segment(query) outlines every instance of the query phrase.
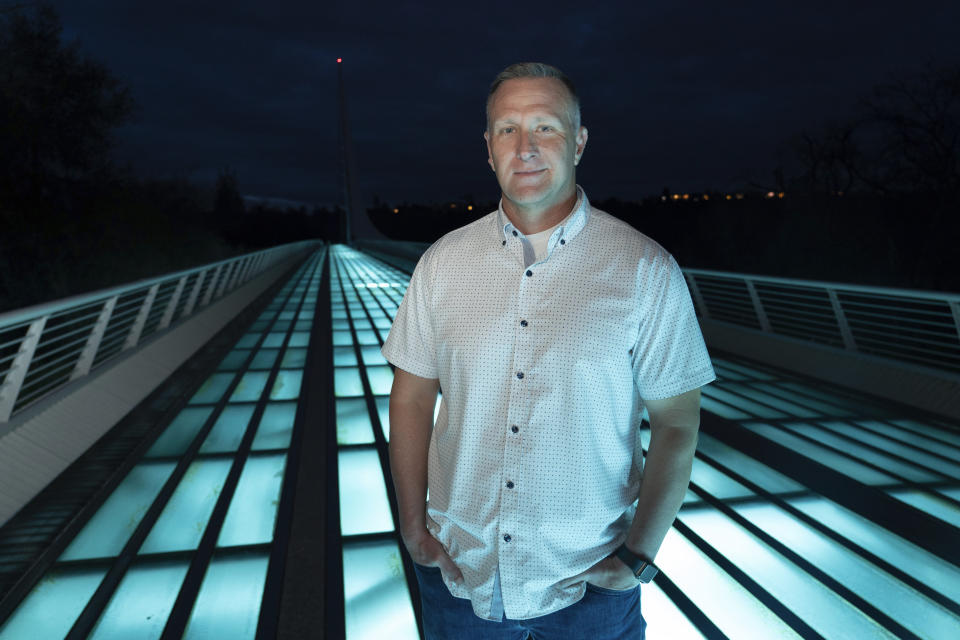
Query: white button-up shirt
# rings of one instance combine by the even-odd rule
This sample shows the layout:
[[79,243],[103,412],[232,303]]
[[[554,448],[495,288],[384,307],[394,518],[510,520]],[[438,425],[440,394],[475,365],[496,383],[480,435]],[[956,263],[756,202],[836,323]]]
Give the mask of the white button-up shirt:
[[500,612],[491,610],[498,569],[505,616],[522,620],[546,614],[577,602],[584,595],[584,583],[564,589],[558,583],[584,571],[611,553],[624,539],[631,522],[642,474],[642,457],[637,443],[644,398],[665,399],[701,386],[715,378],[682,272],[668,251],[621,220],[591,207],[582,190],[574,211],[550,234],[545,257],[537,262],[532,247],[500,209],[439,239],[420,258],[382,351],[392,364],[417,376],[439,380],[442,398],[428,451],[428,530],[441,542],[463,574],[464,584],[446,583],[453,596],[470,599],[478,617],[498,620]]

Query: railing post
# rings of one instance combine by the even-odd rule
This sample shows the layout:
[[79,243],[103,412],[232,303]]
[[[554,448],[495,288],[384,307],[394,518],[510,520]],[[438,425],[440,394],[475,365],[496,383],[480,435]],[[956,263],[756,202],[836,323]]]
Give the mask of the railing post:
[[188,276],[184,275],[179,280],[176,288],[172,295],[169,299],[163,316],[158,326],[158,331],[167,328],[172,322],[174,313],[185,288],[186,282]]
[[181,317],[186,317],[190,315],[196,305],[198,297],[204,281],[207,274],[207,270],[202,270],[198,275],[191,292],[190,296],[184,309]]
[[237,258],[234,262],[233,267],[234,267],[225,290],[227,292],[232,291],[235,287],[244,263],[245,259],[241,258]]
[[700,312],[701,317],[708,320],[710,317],[709,311],[700,291],[694,275],[692,274],[686,274],[690,292],[695,303]]
[[243,284],[249,280],[250,269],[253,261],[253,257],[248,256],[244,258],[243,267],[238,278],[238,286]]
[[753,304],[754,309],[762,331],[772,333],[772,329],[768,317],[767,317],[761,301],[752,280],[748,279],[744,279]]
[[94,325],[71,375],[69,380],[73,380],[88,374],[91,368],[113,311],[120,295],[116,295],[106,300]]
[[850,328],[841,304],[835,290],[831,288],[826,288],[834,312],[843,341],[845,348],[853,351],[857,351],[856,343]]
[[223,264],[221,264],[216,267],[212,276],[210,285],[207,290],[201,303],[201,306],[205,306],[209,304],[212,298],[218,284],[218,280],[223,268]]
[[140,310],[134,322],[131,326],[123,347],[123,351],[135,347],[138,343],[159,288],[159,282],[150,288],[141,305]]
[[8,422],[12,413],[19,393],[22,386],[46,322],[49,316],[44,316],[31,323],[21,343],[17,354],[0,388],[0,422]]
[[236,262],[232,262],[225,265],[220,281],[218,284],[215,298],[218,299],[223,296],[227,289],[226,286],[232,277],[236,264]]

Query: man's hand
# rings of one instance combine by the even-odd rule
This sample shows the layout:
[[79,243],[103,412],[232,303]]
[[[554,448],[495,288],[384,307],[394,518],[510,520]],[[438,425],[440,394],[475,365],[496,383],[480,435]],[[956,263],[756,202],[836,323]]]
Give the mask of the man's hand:
[[632,589],[640,583],[628,566],[621,560],[614,556],[608,556],[597,563],[589,569],[561,583],[562,588],[572,587],[581,582],[587,582],[603,588],[615,590],[625,590]]
[[463,584],[462,573],[447,553],[439,541],[431,535],[424,527],[422,531],[412,536],[403,536],[404,543],[414,562],[422,566],[433,567],[439,567],[443,576],[459,584]]

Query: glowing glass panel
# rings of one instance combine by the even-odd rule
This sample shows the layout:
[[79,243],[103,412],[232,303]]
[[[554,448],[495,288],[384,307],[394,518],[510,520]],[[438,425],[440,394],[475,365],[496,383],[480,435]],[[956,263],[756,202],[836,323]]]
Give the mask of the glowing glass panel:
[[294,347],[308,347],[310,335],[309,331],[295,331],[290,334],[289,346]]
[[262,348],[257,353],[250,365],[249,369],[266,369],[268,370],[272,368],[279,354],[279,350],[271,348]]
[[786,418],[787,414],[740,396],[734,394],[715,385],[710,385],[702,388],[702,394],[708,397],[719,400],[727,404],[740,409],[756,417],[767,418]]
[[338,451],[338,469],[340,500],[341,532],[343,536],[351,535],[393,531],[394,525],[385,487],[383,473],[376,450],[372,449],[350,449]]
[[382,354],[379,346],[366,345],[361,347],[361,353],[363,361],[365,365],[386,365],[387,361]]
[[897,566],[910,567],[910,573],[919,580],[960,604],[960,568],[936,556],[847,509],[831,501],[820,498],[796,498],[789,503],[865,549],[882,558],[896,558]]
[[842,407],[818,400],[808,396],[788,390],[773,384],[756,384],[755,387],[771,394],[776,395],[820,412],[824,415],[831,416],[848,416],[852,414]]
[[390,429],[389,420],[389,397],[375,397],[375,402],[385,441],[389,442],[389,433]]
[[272,332],[268,333],[263,342],[262,346],[265,347],[278,348],[282,346],[284,338],[286,334],[283,332]]
[[734,506],[739,513],[810,562],[844,584],[850,589],[921,637],[950,637],[949,629],[958,629],[959,619],[864,559],[774,506],[762,504]]
[[726,383],[724,388],[743,396],[773,407],[782,411],[792,416],[802,418],[811,418],[820,417],[822,414],[804,406],[790,402],[778,396],[770,394],[749,385],[730,383]]
[[222,638],[233,640],[251,640],[255,637],[269,557],[265,552],[240,556],[234,555],[223,557],[215,557],[211,562],[205,576],[183,637],[186,640],[210,640]]
[[239,341],[236,343],[235,347],[240,348],[251,348],[255,346],[263,334],[259,332],[254,332],[252,333],[248,333],[241,337]]
[[374,436],[369,415],[367,410],[366,401],[362,398],[336,399],[337,441],[339,445],[360,444],[369,444],[374,442]]
[[289,448],[296,415],[297,402],[272,402],[267,404],[256,433],[252,446],[252,450],[277,449]]
[[642,587],[642,615],[647,623],[646,634],[648,638],[668,638],[672,640],[707,640],[680,610],[655,583],[652,582]]
[[870,468],[840,454],[825,449],[779,429],[771,425],[755,423],[748,423],[743,426],[791,449],[795,452],[867,484],[879,485],[896,482],[893,477]]
[[[700,510],[681,514],[680,519],[775,597],[799,616],[816,631],[828,638],[839,628],[850,638],[895,638],[889,632],[847,601],[837,597],[834,592],[758,540],[726,516],[714,510]],[[766,633],[759,637],[776,637]],[[758,637],[754,635],[732,637]]]
[[[884,435],[897,441],[907,443],[925,450],[956,461],[960,461],[960,449],[954,448],[935,438],[929,438],[911,431],[876,421],[863,420],[856,423],[874,431],[878,431]],[[941,469],[951,469],[943,472],[953,475],[958,467],[943,460],[946,466]],[[929,460],[930,457],[908,449],[910,456],[916,457],[921,456],[923,460]],[[933,468],[939,468],[931,464],[927,464]]]
[[890,421],[895,425],[925,434],[931,438],[948,442],[960,448],[960,435],[937,427],[922,423],[909,419],[896,419]]
[[117,556],[140,522],[175,467],[174,462],[148,462],[136,465],[119,484],[62,554],[58,560],[71,560]]
[[960,528],[960,508],[954,503],[934,494],[916,490],[906,489],[890,490],[887,492],[895,498],[927,513],[956,527]]
[[239,402],[256,402],[262,394],[267,382],[269,376],[269,372],[261,371],[247,371],[242,377],[228,401],[232,403]]
[[383,638],[402,640],[417,640],[419,636],[397,543],[392,541],[353,543],[344,546],[343,557],[346,636],[348,640],[375,640]]
[[358,344],[363,345],[379,345],[379,341],[375,332],[371,330],[365,331],[357,331],[357,340]]
[[698,452],[708,455],[720,462],[725,466],[755,483],[767,491],[775,494],[801,491],[806,490],[804,486],[709,435],[701,432],[699,436],[697,447]]
[[251,351],[250,349],[235,349],[230,352],[227,355],[218,367],[218,370],[223,371],[235,371],[241,368],[248,357]]
[[285,453],[284,454],[249,456],[242,472],[217,542],[218,547],[266,543],[272,541],[281,486],[283,479],[286,457]]
[[292,400],[298,398],[302,381],[303,374],[302,370],[279,370],[275,379],[270,395],[270,400]]
[[234,379],[235,373],[214,373],[209,377],[191,399],[188,404],[214,404],[218,402]]
[[335,394],[338,397],[355,396],[362,396],[364,393],[358,367],[336,367],[334,370],[334,376]]
[[[860,441],[881,449],[943,474],[956,478],[960,478],[960,465],[902,444],[901,441],[873,433],[863,428],[844,422],[825,422],[821,424]],[[948,448],[942,447],[943,451]]]
[[341,346],[352,345],[353,341],[352,336],[350,331],[343,331],[333,330],[333,346]]
[[728,406],[705,395],[701,395],[700,403],[703,410],[708,411],[717,415],[731,420],[748,419],[752,417],[748,414],[735,408]]
[[372,329],[372,326],[369,321],[364,318],[360,317],[354,317],[352,321],[355,329],[359,331],[364,330],[368,331]]
[[800,636],[741,585],[721,569],[698,548],[672,528],[668,532],[657,555],[657,564],[697,607],[729,638],[790,638],[799,640]]
[[738,363],[734,363],[726,360],[714,358],[714,362],[729,370],[739,373],[751,379],[760,380],[773,380],[774,377],[760,370]]
[[64,638],[106,574],[106,568],[79,568],[52,569],[43,577],[11,615],[0,629],[0,640],[17,640],[53,638]]
[[252,404],[241,406],[226,406],[217,419],[200,448],[200,453],[208,453],[236,451],[242,439],[255,408]]
[[305,368],[308,350],[305,348],[294,348],[288,347],[285,352],[281,364],[281,368]]
[[393,380],[393,372],[389,366],[375,366],[365,368],[373,395],[390,395]]
[[346,366],[357,365],[357,361],[356,354],[352,346],[346,347],[334,347],[334,366]]
[[166,428],[147,452],[146,457],[182,456],[213,411],[213,407],[187,407],[182,410]]
[[195,549],[198,545],[230,469],[232,461],[227,459],[205,459],[192,462],[177,487],[140,549],[139,553],[155,553]]
[[151,640],[160,637],[176,598],[188,568],[187,561],[169,561],[134,564],[127,572],[90,635],[90,640],[128,640],[133,637],[142,640]]
[[940,478],[926,472],[914,465],[900,461],[857,444],[841,437],[823,428],[803,423],[784,423],[784,426],[793,432],[813,439],[822,446],[831,446],[838,450],[856,458],[860,461],[870,463],[914,481],[932,481]]

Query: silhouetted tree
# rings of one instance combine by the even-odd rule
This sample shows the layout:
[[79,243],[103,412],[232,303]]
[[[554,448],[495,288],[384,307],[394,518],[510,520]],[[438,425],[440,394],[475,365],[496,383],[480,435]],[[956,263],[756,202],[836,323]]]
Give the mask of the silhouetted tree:
[[82,54],[77,43],[65,45],[61,40],[61,23],[54,9],[46,4],[38,4],[31,16],[22,4],[0,11],[0,150],[0,191],[7,201],[27,197],[32,200],[54,196],[61,181],[85,178],[104,173],[110,166],[111,131],[132,115],[134,105],[130,92],[106,67]]
[[244,212],[244,203],[240,193],[235,172],[225,168],[220,173],[217,181],[214,208],[215,216],[218,221],[224,223],[229,223]]

